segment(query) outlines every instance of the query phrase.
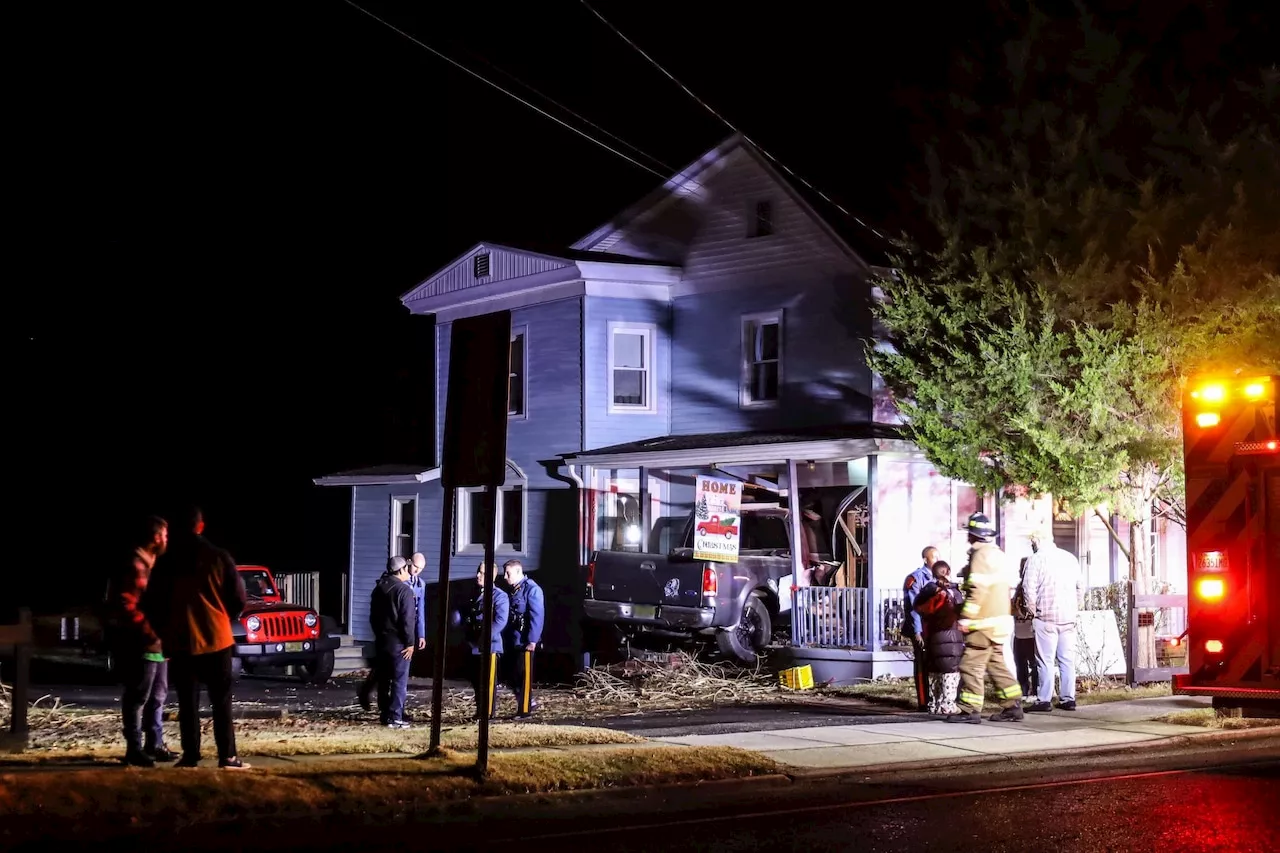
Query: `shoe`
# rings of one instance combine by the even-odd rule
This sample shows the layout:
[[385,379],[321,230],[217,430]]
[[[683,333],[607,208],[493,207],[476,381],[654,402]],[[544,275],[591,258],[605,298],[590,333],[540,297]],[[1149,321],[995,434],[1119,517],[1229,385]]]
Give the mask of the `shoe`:
[[390,729],[405,730],[411,728],[411,724],[406,721],[400,720],[402,721],[394,721],[386,723],[385,726]]
[[1073,711],[1077,710],[1077,705],[1075,700],[1069,700],[1065,701],[1059,701],[1058,706],[1057,704],[1058,709],[1065,711]]
[[200,759],[198,755],[193,757],[184,755],[176,762],[175,767],[182,768],[194,768],[198,767]]
[[1023,710],[1027,712],[1040,713],[1050,713],[1052,710],[1052,705],[1048,702],[1036,702],[1026,706]]
[[1021,722],[1024,718],[1024,713],[1019,702],[997,713],[992,715],[989,719],[994,722]]
[[169,750],[163,746],[144,749],[144,753],[156,762],[173,762],[178,758],[178,754]]
[[155,761],[145,753],[141,751],[128,750],[122,760],[125,765],[129,766],[145,768],[151,768],[155,766]]
[[980,712],[962,712],[952,715],[947,716],[946,721],[949,723],[957,723],[980,724],[983,722]]
[[372,711],[372,706],[371,693],[360,688],[357,692],[358,703],[364,711],[368,712]]
[[230,770],[246,770],[251,769],[252,765],[239,759],[238,757],[234,757],[224,760],[220,760],[218,765],[219,769]]

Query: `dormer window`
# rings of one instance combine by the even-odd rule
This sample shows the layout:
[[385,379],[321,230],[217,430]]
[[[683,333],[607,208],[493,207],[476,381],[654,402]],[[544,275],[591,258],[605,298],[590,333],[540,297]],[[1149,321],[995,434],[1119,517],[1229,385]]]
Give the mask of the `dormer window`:
[[754,203],[748,229],[748,237],[751,238],[768,236],[774,234],[773,210],[771,200],[759,200]]
[[473,261],[473,274],[476,279],[487,277],[490,275],[490,257],[489,252],[475,255]]

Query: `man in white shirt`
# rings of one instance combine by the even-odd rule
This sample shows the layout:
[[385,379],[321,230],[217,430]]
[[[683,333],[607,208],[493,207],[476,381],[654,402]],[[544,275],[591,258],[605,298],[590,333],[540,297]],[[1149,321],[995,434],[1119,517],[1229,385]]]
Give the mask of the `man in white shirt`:
[[1028,559],[1023,584],[1026,602],[1033,617],[1038,681],[1037,701],[1025,707],[1025,711],[1046,713],[1051,711],[1054,688],[1054,663],[1059,676],[1059,710],[1076,710],[1075,691],[1076,627],[1078,609],[1083,593],[1083,578],[1077,558],[1054,545],[1051,532],[1043,530],[1030,534],[1034,554]]

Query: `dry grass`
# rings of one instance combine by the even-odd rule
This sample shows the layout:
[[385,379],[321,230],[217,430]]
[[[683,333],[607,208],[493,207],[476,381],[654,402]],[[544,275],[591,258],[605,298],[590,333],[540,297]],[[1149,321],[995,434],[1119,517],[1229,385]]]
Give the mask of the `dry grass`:
[[1091,705],[1122,701],[1163,697],[1171,695],[1171,684],[1167,682],[1139,685],[1133,688],[1112,682],[1104,682],[1090,687],[1079,686],[1076,699],[1078,705]]
[[106,769],[0,774],[0,813],[5,813],[4,840],[12,844],[27,839],[100,841],[111,836],[141,830],[172,832],[209,824],[271,822],[297,817],[350,815],[364,821],[395,816],[470,797],[688,782],[759,775],[776,772],[776,764],[761,756],[730,748],[676,748],[622,749],[586,753],[542,752],[492,755],[489,776],[482,782],[471,776],[474,755],[447,751],[435,759],[375,759],[242,773],[207,770],[158,770]]
[[1156,721],[1175,725],[1194,726],[1219,730],[1236,730],[1266,728],[1275,728],[1280,734],[1280,719],[1266,718],[1218,717],[1213,708],[1206,708],[1175,712],[1159,717]]

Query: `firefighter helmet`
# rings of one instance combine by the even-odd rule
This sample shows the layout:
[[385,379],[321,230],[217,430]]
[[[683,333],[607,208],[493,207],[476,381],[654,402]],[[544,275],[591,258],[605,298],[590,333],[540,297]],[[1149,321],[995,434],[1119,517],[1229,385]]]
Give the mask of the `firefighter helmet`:
[[987,516],[981,512],[975,512],[969,516],[965,530],[969,535],[982,542],[991,542],[996,538],[997,532],[995,527]]

